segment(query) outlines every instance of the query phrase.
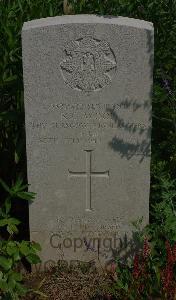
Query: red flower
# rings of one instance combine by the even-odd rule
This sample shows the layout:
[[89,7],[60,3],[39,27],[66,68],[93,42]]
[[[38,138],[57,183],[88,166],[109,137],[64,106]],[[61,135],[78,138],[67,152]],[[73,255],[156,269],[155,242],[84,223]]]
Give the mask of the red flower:
[[117,267],[115,263],[116,262],[112,262],[111,267],[111,272],[114,273],[115,273]]
[[139,258],[138,255],[135,255],[134,259],[133,272],[133,276],[136,280],[139,276],[140,274],[139,262]]
[[175,264],[176,261],[176,242],[173,247],[172,254],[173,252],[173,260]]
[[147,238],[144,239],[143,252],[143,256],[145,260],[150,254],[150,246]]
[[174,259],[171,246],[168,240],[167,240],[165,244],[167,255],[167,262],[168,264],[172,264],[174,261]]
[[141,294],[144,290],[145,287],[144,284],[140,284],[138,290],[139,293]]
[[168,291],[170,285],[172,281],[174,276],[173,272],[173,268],[172,265],[169,264],[168,263],[162,273],[162,277],[163,289],[167,291]]
[[172,248],[168,240],[165,244],[167,256],[166,268],[162,271],[162,279],[163,289],[167,295],[168,299],[174,299],[175,291],[176,293],[176,288],[174,278],[174,264],[176,261],[176,245]]

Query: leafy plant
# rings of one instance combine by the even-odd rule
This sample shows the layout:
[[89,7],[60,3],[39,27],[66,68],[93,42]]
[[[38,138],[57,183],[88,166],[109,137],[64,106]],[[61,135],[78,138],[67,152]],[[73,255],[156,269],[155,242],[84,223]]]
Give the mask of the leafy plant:
[[119,260],[116,261],[115,276],[114,284],[111,286],[110,292],[116,299],[129,300],[134,300],[139,299],[143,300],[148,299],[154,300],[153,299],[173,300],[176,295],[176,269],[175,271],[176,263],[176,242],[173,248],[167,240],[163,249],[164,253],[163,259],[160,261],[156,256],[155,250],[151,246],[146,238],[145,239],[143,245],[143,249],[135,254],[133,261],[127,266],[121,264]]
[[[172,252],[176,238],[175,234],[176,222],[176,184],[175,180],[176,168],[176,56],[176,1],[170,0],[80,0],[65,0],[66,12],[74,14],[87,13],[131,17],[153,22],[155,31],[154,78],[153,97],[152,101],[153,111],[152,150],[150,212],[150,225],[146,229],[145,234],[150,238],[151,252],[145,264],[150,276],[146,280],[145,293],[149,292],[149,285],[154,292],[154,285],[161,286],[161,268],[166,275],[167,270],[171,270],[169,264],[167,265],[167,252],[165,244],[168,239]],[[22,257],[35,254],[33,251],[29,254],[20,252],[20,242],[15,242],[14,239],[19,227],[19,220],[10,215],[12,200],[16,198],[30,201],[34,195],[26,192],[26,188],[18,177],[19,173],[26,183],[25,133],[24,118],[23,90],[21,46],[21,29],[24,21],[63,14],[63,0],[0,0],[0,7],[0,134],[0,174],[1,179],[0,193],[5,201],[2,201],[0,211],[1,242],[0,255],[5,257],[0,268],[0,282],[8,282],[8,278]],[[124,296],[134,280],[133,273],[134,263],[126,269],[118,262],[119,271],[117,271],[120,280],[118,289]],[[14,254],[6,253],[9,248],[15,248],[21,258],[15,262]],[[34,251],[34,244],[25,243],[27,250]],[[22,283],[20,275],[15,275],[17,283]],[[133,297],[137,287],[137,282],[135,281]],[[144,257],[139,254],[139,264]],[[9,291],[4,289],[8,299]],[[15,291],[16,287],[12,287],[11,291]],[[141,296],[148,297],[149,293]],[[14,281],[13,276],[9,282]],[[163,296],[167,296],[167,290]],[[136,299],[142,299],[139,295]]]
[[35,194],[30,192],[26,192],[27,185],[23,183],[22,179],[18,178],[16,182],[11,188],[4,182],[0,178],[0,183],[5,190],[7,194],[5,200],[0,208],[0,225],[1,231],[0,238],[0,294],[4,295],[5,299],[7,298],[8,300],[12,299],[14,300],[19,299],[19,296],[24,295],[28,290],[23,286],[22,281],[22,275],[18,272],[18,268],[19,264],[24,258],[31,264],[35,264],[41,261],[36,253],[41,250],[40,245],[36,243],[22,240],[24,241],[19,242],[14,240],[13,238],[18,232],[18,226],[21,222],[19,220],[11,216],[10,212],[11,212],[12,201],[16,198],[19,198],[23,200],[31,201],[34,197]]

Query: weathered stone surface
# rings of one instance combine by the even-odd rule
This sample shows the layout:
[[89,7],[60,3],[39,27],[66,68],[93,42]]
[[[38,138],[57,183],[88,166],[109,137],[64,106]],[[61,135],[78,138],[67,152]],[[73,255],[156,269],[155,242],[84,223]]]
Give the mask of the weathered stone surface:
[[118,248],[118,238],[123,238],[126,233],[129,238],[131,231],[130,222],[143,216],[144,224],[148,222],[149,204],[150,166],[151,104],[152,82],[153,46],[153,28],[151,23],[140,20],[118,17],[102,17],[90,15],[79,15],[77,16],[66,16],[42,19],[25,23],[22,32],[26,124],[27,155],[28,167],[28,179],[31,190],[37,193],[36,200],[30,207],[30,223],[31,239],[39,241],[43,249],[41,255],[43,262],[47,263],[48,260],[71,259],[88,260],[96,258],[109,258],[111,254],[108,247]]

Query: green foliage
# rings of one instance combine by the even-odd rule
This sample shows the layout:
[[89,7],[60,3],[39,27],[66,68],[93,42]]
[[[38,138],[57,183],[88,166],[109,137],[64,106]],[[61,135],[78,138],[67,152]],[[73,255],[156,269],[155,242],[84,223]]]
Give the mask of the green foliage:
[[135,254],[133,259],[127,265],[122,263],[121,259],[117,256],[115,268],[112,269],[115,270],[114,282],[108,292],[116,299],[134,300],[139,299],[143,300],[148,299],[154,299],[173,300],[176,296],[176,203],[175,199],[176,195],[176,180],[169,177],[166,171],[165,162],[160,162],[155,166],[154,173],[154,180],[152,197],[156,199],[151,203],[151,215],[152,221],[148,226],[143,227],[142,222],[142,218],[133,223],[134,228],[133,235],[138,245],[143,245],[143,249],[139,249]]
[[0,3],[0,177],[9,182],[12,183],[19,173],[25,175],[26,170],[25,153],[25,138],[24,115],[23,90],[22,69],[21,33],[21,29],[24,21],[27,21],[32,19],[56,15],[62,13],[62,0],[48,0],[44,1],[40,0],[35,1],[27,0],[2,0]]
[[176,243],[172,247],[167,240],[163,249],[163,255],[162,259],[156,257],[156,253],[152,245],[148,243],[147,239],[145,239],[143,244],[143,248],[135,255],[133,260],[129,264],[128,266],[124,265],[123,266],[119,260],[117,260],[114,268],[114,282],[109,290],[109,291],[116,299],[123,300],[134,300],[139,299],[143,300],[148,299],[158,299],[173,300],[176,294]]
[[[164,266],[166,260],[165,241],[169,240],[172,246],[176,240],[176,184],[175,180],[176,168],[176,53],[176,1],[171,0],[68,0],[72,7],[73,13],[88,13],[132,17],[153,22],[155,31],[154,77],[153,100],[152,98],[153,111],[152,149],[150,213],[150,225],[146,229],[146,233],[150,240],[152,251],[148,264],[149,272],[151,276],[148,280],[156,283],[160,281],[160,268]],[[18,173],[26,181],[25,133],[24,116],[21,40],[21,29],[24,21],[63,14],[63,0],[0,0],[0,7],[0,133],[0,176],[3,180],[0,185],[0,192],[2,199],[0,205],[0,225],[2,232],[6,234],[6,240],[3,240],[0,250],[1,257],[0,262],[0,282],[7,294],[20,289],[21,277],[10,273],[22,257],[27,257],[30,262],[37,261],[32,244],[15,242],[12,238],[18,231],[19,221],[10,215],[12,199],[16,198],[30,201],[34,195],[26,192],[26,186],[22,184],[22,180],[18,179]],[[121,278],[117,284],[121,285],[121,292],[127,290],[132,279],[131,269],[124,269],[120,267]],[[4,288],[9,279],[12,285],[11,292]],[[143,299],[138,296],[136,299]]]
[[164,241],[168,239],[171,243],[176,242],[176,180],[171,178],[171,177],[165,170],[165,163],[161,162],[156,164],[154,169],[153,184],[153,190],[151,208],[151,217],[152,221],[150,225],[147,229],[149,234],[158,247],[162,249]]
[[[19,177],[14,185],[10,187],[0,178],[0,183],[6,192],[6,196],[5,200],[0,208],[0,268],[0,295],[2,295],[9,300],[12,299],[12,300],[19,299],[19,296],[26,294],[27,290],[22,283],[22,276],[17,270],[18,265],[24,258],[31,264],[35,264],[41,261],[36,253],[41,250],[39,244],[33,242],[25,241],[18,242],[13,239],[14,235],[18,233],[18,226],[21,222],[17,219],[10,216],[12,203],[15,198],[19,198],[25,200],[32,200],[34,197],[34,193],[27,192],[25,191],[27,186],[23,182]],[[5,239],[3,237],[5,233]]]

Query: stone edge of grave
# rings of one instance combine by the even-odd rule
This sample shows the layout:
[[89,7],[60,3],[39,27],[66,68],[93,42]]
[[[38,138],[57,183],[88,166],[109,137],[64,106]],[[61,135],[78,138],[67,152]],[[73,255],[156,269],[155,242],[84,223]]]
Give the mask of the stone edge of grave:
[[57,25],[76,24],[108,24],[131,27],[153,31],[154,30],[153,25],[153,23],[146,21],[138,19],[131,18],[118,16],[117,17],[113,16],[106,16],[82,14],[77,14],[79,15],[64,15],[60,16],[43,18],[30,21],[26,22],[24,22],[23,26],[22,31],[30,30],[32,29],[45,27]]

